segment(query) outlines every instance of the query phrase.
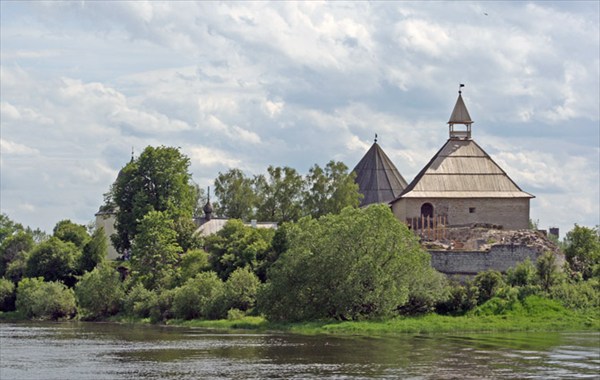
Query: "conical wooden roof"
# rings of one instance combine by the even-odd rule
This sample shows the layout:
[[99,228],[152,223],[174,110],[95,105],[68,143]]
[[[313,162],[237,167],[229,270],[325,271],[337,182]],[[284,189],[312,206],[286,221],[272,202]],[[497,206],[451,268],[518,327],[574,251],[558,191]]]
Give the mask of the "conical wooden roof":
[[463,99],[461,94],[459,91],[459,95],[456,102],[455,106],[448,122],[448,124],[465,124],[465,125],[473,123],[470,116]]
[[463,140],[450,138],[446,143],[408,186],[404,190],[397,200],[405,198],[534,198],[534,196],[521,190],[511,178],[498,166],[484,150],[472,140]]
[[375,142],[356,166],[353,170],[356,174],[355,182],[359,185],[359,190],[364,196],[361,202],[360,207],[375,203],[387,203],[393,200],[400,195],[407,185],[407,183],[395,166],[379,145]]

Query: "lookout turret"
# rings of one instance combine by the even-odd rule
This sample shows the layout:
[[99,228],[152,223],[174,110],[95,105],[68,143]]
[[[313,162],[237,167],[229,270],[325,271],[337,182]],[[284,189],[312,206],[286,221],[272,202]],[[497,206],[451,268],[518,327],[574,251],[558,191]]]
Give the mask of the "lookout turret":
[[[471,125],[473,122],[470,116],[462,97],[462,93],[461,88],[464,87],[464,84],[460,84],[458,93],[459,93],[455,106],[448,122],[449,126],[449,135],[450,139],[464,139],[468,140],[471,139]],[[457,129],[456,124],[464,126],[461,129]]]

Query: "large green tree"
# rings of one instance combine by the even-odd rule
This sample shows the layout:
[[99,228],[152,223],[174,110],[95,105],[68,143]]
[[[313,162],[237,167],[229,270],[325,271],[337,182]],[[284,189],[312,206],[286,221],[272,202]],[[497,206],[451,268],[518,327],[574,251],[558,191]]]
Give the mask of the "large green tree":
[[430,268],[430,256],[423,251],[414,235],[394,217],[386,205],[376,205],[363,209],[346,208],[339,214],[329,214],[318,219],[304,218],[290,228],[287,234],[289,249],[281,255],[268,272],[268,280],[259,297],[259,308],[270,320],[302,320],[328,318],[345,320],[391,316],[401,306],[408,302],[412,283],[417,275],[427,277],[435,272]]
[[277,167],[269,166],[267,170],[268,176],[260,175],[255,177],[254,182],[255,190],[257,198],[257,219],[264,221],[280,222],[293,221],[297,220],[302,214],[302,189],[304,184],[302,176],[294,169],[289,167]]
[[303,207],[304,213],[310,215],[315,218],[331,213],[338,213],[346,207],[358,207],[362,195],[358,190],[358,185],[354,180],[356,175],[354,172],[348,173],[348,168],[344,163],[331,160],[324,169],[315,164],[309,171],[305,178],[305,190],[303,194]]
[[215,213],[219,216],[233,219],[250,220],[254,215],[254,209],[256,201],[256,195],[253,188],[253,180],[245,175],[240,169],[231,169],[224,173],[220,172],[215,180],[214,185],[215,194],[219,201],[215,205]]
[[82,249],[86,243],[90,240],[90,237],[85,226],[83,225],[77,224],[69,220],[62,220],[57,223],[53,230],[53,236],[63,241],[67,242],[71,242],[77,246],[78,248]]
[[150,211],[142,220],[139,225],[139,230],[133,245],[132,252],[131,267],[133,271],[133,275],[142,282],[147,289],[152,289],[168,287],[169,282],[175,281],[175,266],[179,261],[182,250],[177,241],[177,234],[174,228],[173,222],[164,212],[156,211]]
[[160,146],[156,147],[148,146],[137,159],[132,159],[120,172],[107,197],[106,204],[115,206],[116,216],[116,233],[113,237],[113,243],[118,252],[125,254],[131,249],[132,243],[139,230],[139,224],[146,214],[152,211],[167,212],[171,219],[176,220],[181,218],[191,219],[197,204],[199,195],[197,188],[192,182],[191,175],[188,171],[190,163],[189,158],[182,154],[177,148]]

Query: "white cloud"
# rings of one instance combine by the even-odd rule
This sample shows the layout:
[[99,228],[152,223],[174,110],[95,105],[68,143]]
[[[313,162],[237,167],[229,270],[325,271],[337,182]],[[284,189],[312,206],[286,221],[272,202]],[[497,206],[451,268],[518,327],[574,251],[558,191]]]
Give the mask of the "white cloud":
[[22,144],[11,141],[0,139],[0,149],[2,156],[6,157],[6,155],[35,155],[40,154],[38,150]]

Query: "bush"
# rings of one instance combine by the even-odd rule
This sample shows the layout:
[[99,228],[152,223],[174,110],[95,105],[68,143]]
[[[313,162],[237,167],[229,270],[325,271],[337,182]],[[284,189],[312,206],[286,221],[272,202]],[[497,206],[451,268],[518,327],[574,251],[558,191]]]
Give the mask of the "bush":
[[254,307],[256,303],[256,296],[260,282],[257,276],[248,268],[237,268],[230,276],[226,282],[224,288],[224,310],[228,310],[234,308],[245,312]]
[[33,319],[49,319],[54,320],[73,317],[76,312],[76,303],[73,290],[68,288],[63,284],[59,282],[44,282],[42,278],[25,278],[20,281],[17,288],[16,309],[27,317]]
[[501,273],[497,271],[491,270],[490,270],[477,274],[473,281],[473,285],[478,288],[478,304],[482,304],[495,296],[498,292],[504,285],[504,281]]
[[573,309],[579,309],[600,308],[600,279],[596,278],[587,281],[573,282],[568,282],[566,281],[552,287],[551,292],[551,297],[561,302],[565,307]]
[[187,281],[184,285],[174,290],[173,302],[173,306],[172,310],[175,318],[188,319],[193,319],[197,318],[208,319],[217,318],[223,316],[219,306],[224,292],[224,285],[215,272],[204,272]]
[[173,306],[173,300],[175,293],[175,289],[163,289],[157,296],[157,302],[156,306],[151,308],[150,313],[150,317],[153,322],[160,322],[165,321],[173,317],[174,315],[172,310]]
[[28,256],[27,262],[26,275],[29,277],[42,277],[47,281],[61,281],[70,286],[74,285],[76,281],[75,276],[76,264],[81,253],[77,247],[71,242],[64,242],[55,237],[53,237],[48,240],[36,246]]
[[520,263],[513,268],[509,269],[506,274],[506,282],[512,286],[520,286],[535,285],[537,278],[537,272],[536,268],[528,257],[526,260]]
[[132,287],[126,295],[124,301],[123,308],[126,314],[134,317],[145,318],[150,317],[154,308],[158,307],[158,297],[156,293],[145,288],[141,283],[138,283]]
[[116,314],[120,309],[120,305],[124,295],[123,285],[120,280],[120,276],[118,272],[108,265],[102,265],[89,272],[85,273],[75,287],[75,293],[78,304],[80,307],[80,313],[84,319],[96,319]]
[[448,299],[435,305],[436,306],[436,312],[442,314],[461,315],[471,310],[477,306],[479,295],[479,288],[468,282],[466,284],[454,283],[450,286]]
[[0,278],[0,311],[15,311],[15,301],[16,299],[15,286],[13,282],[9,280],[4,278]]

